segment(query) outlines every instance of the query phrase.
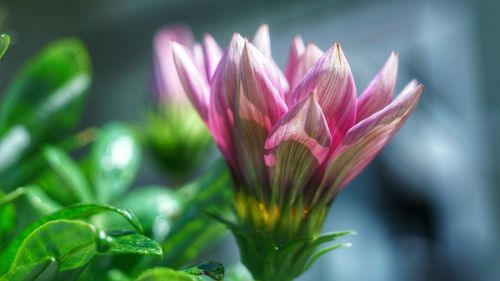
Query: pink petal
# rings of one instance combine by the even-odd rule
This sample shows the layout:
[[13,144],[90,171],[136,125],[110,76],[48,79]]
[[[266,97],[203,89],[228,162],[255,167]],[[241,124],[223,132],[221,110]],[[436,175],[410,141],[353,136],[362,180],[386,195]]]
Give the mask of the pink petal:
[[384,66],[371,82],[358,99],[357,106],[357,122],[361,121],[376,112],[380,110],[390,103],[392,99],[397,77],[398,65],[398,54],[393,51]]
[[335,44],[317,61],[296,87],[291,96],[291,102],[295,103],[313,92],[318,92],[318,102],[322,109],[328,123],[333,140],[333,146],[336,146],[350,127],[354,124],[356,113],[356,91],[355,86],[350,68],[339,44]]
[[238,34],[234,34],[228,48],[224,52],[212,78],[210,98],[209,123],[209,128],[214,138],[215,142],[228,162],[233,171],[236,171],[234,145],[232,139],[232,132],[234,124],[233,111],[234,104],[237,88],[240,60],[245,40]]
[[304,76],[318,60],[322,57],[324,53],[315,45],[311,43],[307,44],[307,45],[303,54],[299,59],[293,73],[290,74],[289,81],[291,90],[296,87],[296,86],[301,80]]
[[251,44],[245,41],[242,57],[240,62],[239,85],[236,103],[234,113],[234,127],[233,131],[234,143],[236,147],[238,163],[242,171],[245,182],[256,187],[261,186],[267,186],[267,170],[264,164],[264,142],[269,132],[281,116],[286,112],[287,108],[280,95],[281,85],[277,73],[273,73],[272,62],[262,55],[263,54]]
[[196,66],[200,73],[202,74],[203,78],[207,83],[208,85],[209,80],[208,78],[205,74],[205,69],[206,69],[204,56],[202,47],[199,43],[195,43],[193,46],[192,51],[192,56]]
[[271,46],[270,39],[269,28],[267,24],[262,24],[258,29],[253,39],[253,43],[262,53],[265,57],[270,58],[271,58]]
[[300,59],[303,55],[305,51],[305,47],[302,38],[297,34],[293,39],[291,43],[290,51],[285,69],[285,76],[289,83],[291,91],[293,90],[298,81],[296,81],[296,74]]
[[210,34],[205,34],[204,37],[203,51],[205,62],[205,69],[206,73],[207,81],[211,81],[212,77],[221,58],[222,54],[222,50],[217,43]]
[[290,198],[292,206],[297,195],[299,195],[315,171],[325,159],[327,155],[332,141],[326,120],[316,98],[316,94],[312,94],[307,98],[298,103],[279,120],[272,130],[265,143],[265,163],[269,168],[270,180],[273,191],[273,198],[279,199],[278,205],[280,205],[285,198]]
[[259,27],[253,39],[253,45],[271,62],[269,68],[273,73],[272,75],[277,75],[276,79],[279,79],[280,87],[285,90],[281,91],[280,89],[280,93],[284,98],[285,92],[288,92],[288,81],[282,73],[280,69],[276,64],[272,58],[271,53],[271,46],[270,42],[269,29],[268,25],[264,24]]
[[408,89],[400,94],[395,100],[383,109],[360,122],[350,129],[331,157],[326,167],[325,175],[320,185],[319,191],[316,195],[315,200],[332,200],[337,193],[360,173],[392,138],[415,108],[424,88],[422,84],[412,89]]
[[288,110],[286,105],[281,97],[281,93],[284,91],[280,82],[278,70],[273,67],[272,63],[268,60],[253,46],[246,41],[243,51],[242,59],[240,63],[240,75],[239,77],[240,85],[238,93],[238,100],[236,105],[238,117],[247,120],[255,121],[254,122],[269,131],[280,117]]
[[189,28],[182,26],[171,26],[173,27],[164,28],[157,33],[154,39],[154,60],[155,82],[155,89],[162,101],[166,102],[186,99],[183,88],[179,80],[174,62],[173,63],[172,52],[171,42],[177,42],[190,48],[192,48],[194,41],[193,36]]
[[188,97],[203,119],[207,121],[208,117],[209,99],[209,87],[205,79],[200,72],[198,68],[191,58],[188,53],[189,51],[184,46],[172,42],[173,56],[179,78]]

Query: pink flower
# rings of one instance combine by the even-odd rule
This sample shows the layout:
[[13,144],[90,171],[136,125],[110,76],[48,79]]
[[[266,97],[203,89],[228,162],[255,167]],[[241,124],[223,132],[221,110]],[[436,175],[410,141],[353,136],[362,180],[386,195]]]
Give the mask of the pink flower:
[[[358,98],[349,65],[339,44],[335,44],[323,53],[315,44],[304,45],[299,35],[292,40],[289,58],[283,75],[272,58],[268,28],[264,24],[257,32],[252,43],[235,33],[216,67],[215,56],[205,50],[205,64],[210,60],[210,68],[202,68],[192,47],[181,43],[173,45],[173,56],[184,90],[204,120],[228,163],[236,184],[238,197],[245,197],[247,209],[238,208],[240,216],[249,217],[253,224],[272,228],[286,209],[303,211],[305,217],[311,209],[329,205],[340,191],[359,174],[391,139],[414,109],[423,90],[423,86],[411,81],[397,98],[393,99],[398,67],[398,55],[393,53],[380,71]],[[253,214],[252,209],[257,206],[261,206],[259,214]],[[207,69],[216,69],[212,75]]]
[[[209,81],[222,54],[222,50],[209,35],[205,36],[203,46],[195,42],[191,30],[184,26],[169,26],[160,30],[156,35],[153,42],[154,56],[154,88],[155,96],[154,103],[147,117],[143,131],[145,143],[162,166],[169,177],[176,185],[181,185],[192,176],[193,172],[203,168],[207,162],[211,161],[212,152],[214,148],[212,139],[203,121],[188,99],[180,78],[186,75],[179,75],[173,59],[172,44],[176,42],[188,48],[188,59],[194,61],[196,70],[192,75],[200,75],[194,78],[199,84],[188,85],[188,90],[200,92],[206,89]],[[205,102],[201,100],[197,102]]]
[[186,94],[179,78],[184,76],[178,75],[172,54],[172,43],[175,42],[184,46],[189,49],[189,56],[194,62],[197,69],[196,75],[202,75],[194,78],[202,81],[206,85],[222,55],[222,51],[213,38],[209,34],[205,35],[203,47],[194,41],[193,35],[189,27],[182,26],[172,26],[166,27],[159,31],[155,37],[154,42],[154,67],[155,89],[159,97],[159,101],[166,102],[184,100],[186,99]]

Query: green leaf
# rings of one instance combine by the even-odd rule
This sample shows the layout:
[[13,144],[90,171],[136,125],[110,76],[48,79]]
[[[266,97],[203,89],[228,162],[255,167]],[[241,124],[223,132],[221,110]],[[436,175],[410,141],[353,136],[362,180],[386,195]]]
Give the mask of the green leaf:
[[113,123],[106,126],[99,135],[93,147],[92,156],[92,164],[93,168],[91,176],[99,202],[108,203],[110,199],[122,194],[129,186],[134,179],[138,170],[141,159],[141,153],[139,145],[130,129],[125,125],[117,123]]
[[126,194],[126,196],[113,203],[115,206],[129,209],[137,216],[148,233],[152,233],[154,239],[158,241],[163,241],[168,233],[173,223],[181,213],[183,209],[182,203],[182,199],[174,190],[163,187],[148,186],[150,187],[145,187],[137,188]]
[[10,44],[10,36],[6,34],[1,34],[0,37],[0,58],[2,58],[8,48]]
[[211,262],[206,262],[197,264],[183,269],[181,270],[192,275],[199,276],[207,276],[217,281],[222,281],[224,278],[224,267],[221,263],[214,261],[209,261]]
[[217,240],[227,233],[226,227],[222,224],[208,217],[205,212],[209,208],[214,208],[221,213],[229,212],[232,205],[232,194],[230,177],[226,167],[223,162],[219,162],[211,171],[194,183],[181,188],[178,192],[179,196],[186,201],[183,205],[183,211],[173,224],[169,233],[166,239],[162,244],[163,251],[167,254],[161,264],[173,267],[179,267],[197,257],[201,251],[212,245]]
[[198,281],[198,279],[191,275],[187,273],[176,271],[172,269],[168,268],[155,268],[144,271],[135,281]]
[[36,276],[32,279],[39,280],[41,274],[51,277],[47,280],[55,278],[54,271],[59,278],[62,272],[67,277],[81,274],[81,267],[85,267],[97,253],[110,254],[133,254],[162,256],[161,248],[158,243],[144,236],[130,231],[113,233],[106,233],[85,222],[74,220],[55,220],[43,224],[30,233],[19,246],[8,272],[2,277],[8,280],[26,280],[30,276]]
[[225,275],[224,281],[254,281],[254,280],[251,274],[248,270],[243,264],[239,263],[235,265],[234,265],[229,268],[228,269]]
[[123,217],[137,230],[142,233],[142,226],[135,216],[127,210],[106,205],[86,204],[79,204],[68,207],[41,219],[35,222],[23,230],[8,246],[0,255],[0,274],[7,271],[14,258],[14,256],[20,246],[30,234],[40,226],[48,222],[61,219],[79,219],[107,211],[115,212]]
[[13,229],[15,225],[15,209],[13,204],[6,200],[2,200],[6,197],[0,190],[0,249],[2,248],[4,239]]
[[56,277],[59,269],[59,265],[55,258],[48,258],[36,263],[28,265],[23,265],[16,268],[10,271],[6,274],[0,277],[0,281],[17,280],[24,280],[26,281],[35,280],[39,281],[44,280],[54,280]]
[[116,254],[125,253],[142,255],[157,256],[161,257],[163,254],[161,247],[157,242],[143,235],[130,231],[116,231],[106,233],[109,238],[110,236],[113,242],[108,244],[108,248],[102,252],[108,253],[112,253]]
[[[11,263],[8,268],[10,270],[2,277],[8,280],[22,280],[29,275],[33,269],[39,270],[40,262],[44,262],[51,259],[56,261],[48,265],[48,268],[52,268],[57,261],[57,271],[71,270],[86,265],[97,252],[96,245],[97,240],[96,235],[97,231],[94,226],[81,221],[69,220],[58,220],[48,222],[37,228],[28,235],[19,246]],[[44,268],[43,272],[48,271]]]
[[[6,190],[11,190],[14,188],[32,183],[34,178],[36,178],[44,172],[47,165],[47,161],[42,153],[35,152],[30,154],[22,159],[22,165],[17,165],[16,163],[23,155],[24,150],[16,146],[12,147],[9,145],[5,148],[5,152],[10,152],[12,155],[7,157],[5,162],[0,162],[0,186]],[[56,146],[65,150],[66,151],[70,151],[82,147],[92,140],[96,133],[95,128],[89,128],[77,134],[69,136],[63,140],[55,142]],[[14,137],[11,143],[15,143],[19,141],[18,137]],[[0,150],[2,150],[1,138],[0,134]],[[0,152],[0,155],[5,156],[4,152]],[[19,154],[19,159],[15,155]]]
[[89,57],[83,44],[75,39],[67,39],[54,42],[33,58],[19,71],[16,77],[9,86],[0,105],[0,160],[0,182],[3,186],[4,177],[11,181],[20,173],[30,172],[29,169],[19,163],[35,154],[42,143],[51,142],[56,140],[76,124],[81,114],[85,97],[91,81],[91,67]]
[[31,186],[24,189],[26,190],[25,195],[27,200],[34,209],[41,215],[45,216],[55,212],[63,208],[63,206],[56,202],[52,199],[37,186]]
[[65,187],[70,190],[74,197],[81,203],[95,202],[94,197],[88,184],[77,163],[72,160],[63,150],[53,147],[46,147],[44,150],[44,155],[53,171],[60,181],[63,187]]
[[[3,102],[0,107],[0,132],[7,124],[24,123],[39,132],[46,132],[53,128],[59,131],[64,128],[72,127],[77,120],[82,108],[82,102],[90,83],[90,60],[83,44],[78,39],[63,39],[54,42],[49,45],[27,63],[20,71],[8,88]],[[48,121],[54,121],[52,123],[43,124]],[[37,124],[40,128],[34,128]]]

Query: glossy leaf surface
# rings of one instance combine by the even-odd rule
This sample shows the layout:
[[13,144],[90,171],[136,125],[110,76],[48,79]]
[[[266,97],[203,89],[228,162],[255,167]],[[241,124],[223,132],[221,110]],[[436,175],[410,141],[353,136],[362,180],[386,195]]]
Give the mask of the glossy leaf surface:
[[135,177],[139,167],[141,159],[141,151],[139,145],[130,129],[125,125],[117,123],[112,123],[104,128],[98,137],[93,147],[92,156],[92,165],[91,178],[94,184],[97,197],[99,201],[105,203],[109,202],[111,198],[115,198],[125,192]]
[[10,36],[6,34],[1,34],[0,37],[0,58],[3,57],[3,56],[7,50],[10,44]]
[[5,273],[9,268],[14,259],[18,249],[31,234],[34,231],[39,227],[44,224],[51,221],[65,219],[77,219],[84,218],[89,216],[107,211],[115,212],[125,218],[137,231],[142,232],[142,227],[140,223],[133,214],[126,210],[106,205],[85,204],[81,204],[68,207],[41,219],[35,222],[29,226],[15,238],[0,255],[0,273]]
[[[7,280],[39,280],[42,274],[54,278],[61,273],[76,270],[87,265],[97,253],[112,254],[137,254],[162,256],[161,248],[157,242],[139,234],[132,232],[106,233],[85,222],[74,220],[53,220],[38,227],[26,237],[17,250],[9,270],[3,277]],[[78,275],[82,271],[77,271]]]
[[169,268],[154,268],[146,271],[141,274],[135,281],[200,281],[196,277],[184,272],[180,272]]

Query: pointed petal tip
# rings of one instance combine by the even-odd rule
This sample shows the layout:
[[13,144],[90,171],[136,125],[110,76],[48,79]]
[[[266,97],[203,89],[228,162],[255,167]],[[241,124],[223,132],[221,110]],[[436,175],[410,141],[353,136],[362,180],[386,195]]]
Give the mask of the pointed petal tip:
[[293,38],[292,40],[294,41],[298,41],[303,42],[303,40],[300,34],[296,34]]
[[389,57],[388,62],[391,62],[392,64],[400,62],[399,61],[399,53],[395,51],[392,51]]
[[204,33],[203,36],[203,38],[205,42],[208,41],[212,42],[213,40],[215,43],[215,40],[211,34],[209,33]]
[[341,43],[334,43],[325,53],[325,55],[331,57],[331,58],[335,58],[339,61],[345,61],[346,59],[342,48],[340,44]]
[[174,56],[174,57],[179,56],[183,56],[186,51],[186,48],[180,44],[174,41],[172,41],[171,44],[172,52]]
[[233,34],[231,40],[231,44],[233,41],[237,42],[241,42],[245,39],[238,33],[236,32],[234,33]]
[[315,60],[319,59],[319,56],[320,58],[322,54],[323,56],[323,51],[316,45],[313,43],[309,43],[306,45],[305,52],[307,54],[317,58]]
[[266,23],[262,23],[264,24],[261,24],[257,30],[257,33],[261,32],[265,32],[269,33],[269,25]]

